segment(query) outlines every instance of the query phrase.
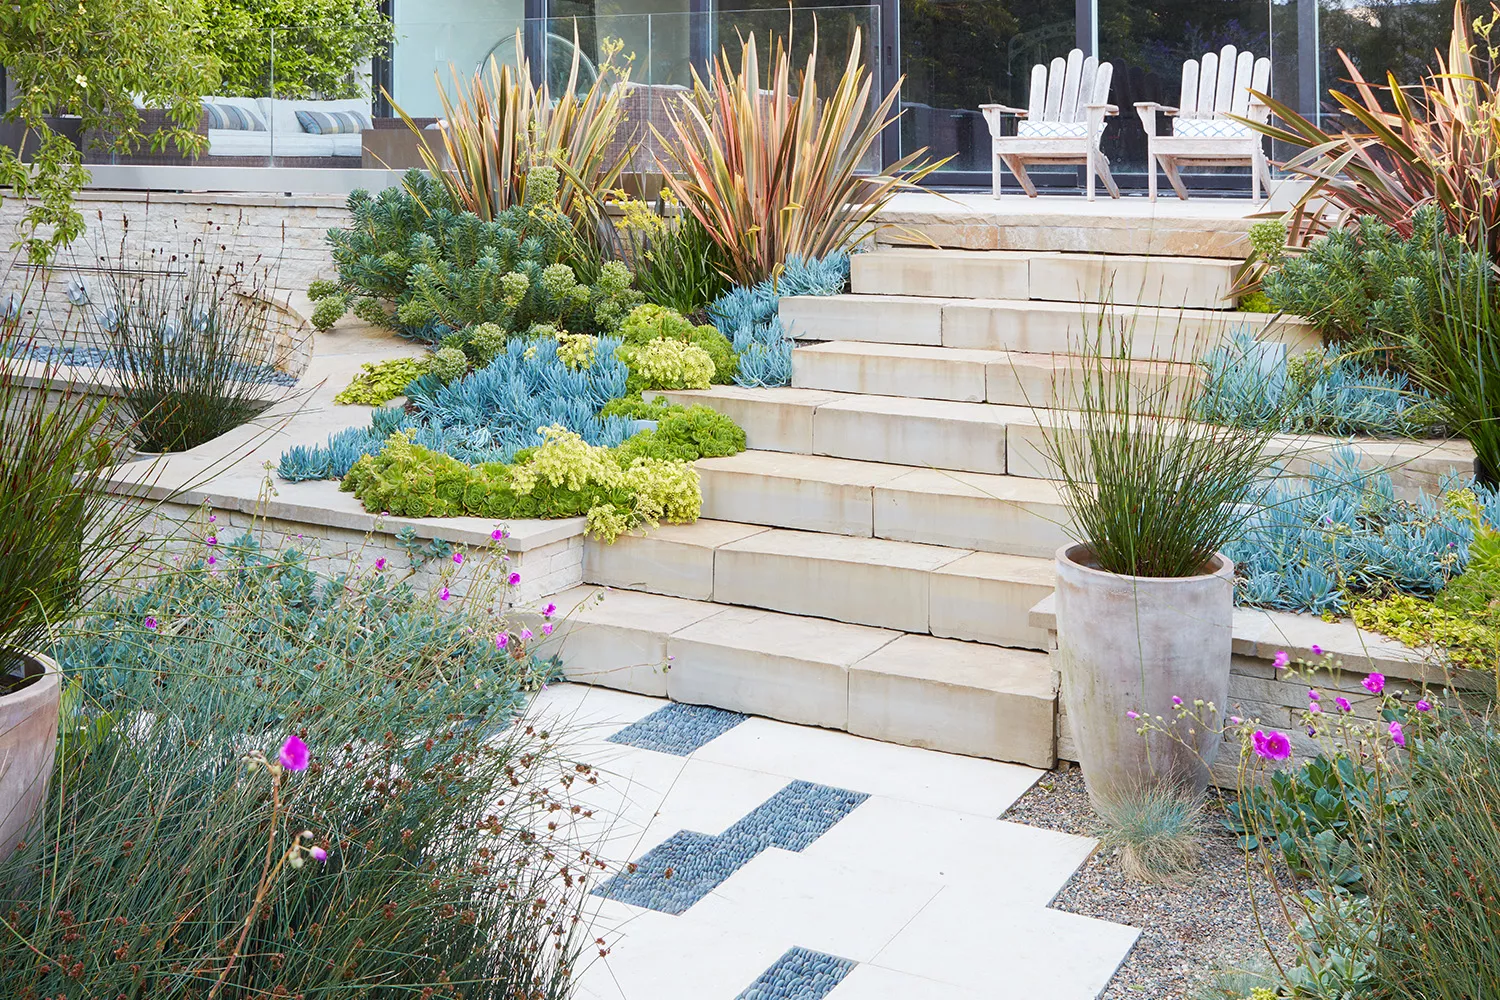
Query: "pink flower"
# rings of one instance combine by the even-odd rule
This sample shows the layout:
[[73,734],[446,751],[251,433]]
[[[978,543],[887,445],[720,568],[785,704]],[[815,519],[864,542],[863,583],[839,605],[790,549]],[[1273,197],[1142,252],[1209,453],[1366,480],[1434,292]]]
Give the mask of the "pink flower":
[[1141,715],[1139,713],[1133,710],[1130,710],[1125,713],[1127,717],[1133,720],[1138,719]]
[[1389,726],[1389,734],[1393,742],[1398,746],[1405,747],[1406,743],[1402,726],[1400,722],[1396,721],[1392,721]]
[[450,599],[450,592],[448,587],[444,585],[439,595],[439,599],[442,601],[446,601]]
[[210,514],[208,517],[208,522],[213,524],[216,520],[216,515]]
[[376,559],[375,565],[376,571],[385,571],[387,560],[383,557]]
[[1308,690],[1308,697],[1310,701],[1317,702],[1320,698],[1320,693],[1313,689]]
[[457,565],[462,565],[464,561],[464,555],[460,552],[455,552],[452,557],[453,562]]
[[508,576],[507,581],[510,586],[517,586],[521,581],[521,575],[517,572],[513,572]]
[[1429,712],[1432,708],[1431,703],[1424,699],[1420,699],[1415,706],[1416,710],[1420,712]]
[[1385,683],[1385,679],[1383,675],[1377,672],[1372,672],[1361,682],[1363,687],[1372,694],[1377,695],[1382,693]]
[[556,611],[556,607],[555,603],[549,603],[542,611],[544,618],[550,618]]
[[308,747],[299,737],[293,735],[288,737],[279,752],[279,761],[282,767],[289,771],[304,771],[308,765],[309,755]]
[[144,621],[144,627],[148,630],[156,630],[158,626],[157,620],[153,616],[148,616]]
[[1309,708],[1309,713],[1320,713],[1322,710],[1321,705],[1317,702],[1311,702]]
[[498,527],[491,532],[491,539],[498,542],[508,537],[508,530],[504,528]]
[[1290,659],[1289,655],[1284,649],[1276,653],[1273,659],[1273,665],[1277,670],[1286,669],[1290,663]]
[[548,622],[541,626],[541,631],[544,636],[550,636],[553,632],[555,627],[552,623]]
[[205,543],[209,546],[213,546],[217,544],[217,539],[215,535],[211,535],[206,538]]
[[1242,724],[1243,720],[1240,716],[1230,716],[1229,719],[1230,723],[1234,725],[1238,725]]
[[1318,644],[1314,644],[1310,647],[1312,654],[1316,657],[1321,657],[1324,652]]
[[1183,702],[1180,696],[1172,696],[1171,701],[1174,706],[1181,706]]
[[1255,752],[1263,758],[1270,760],[1284,760],[1290,757],[1291,753],[1290,741],[1286,735],[1274,730],[1268,733],[1258,730],[1253,734],[1252,741]]
[[1351,704],[1347,699],[1341,696],[1336,696],[1335,703],[1342,711],[1347,712],[1351,711]]
[[217,561],[216,556],[212,555],[209,555],[206,561],[207,565],[211,566],[215,565]]
[[532,639],[534,634],[529,628],[523,628],[520,634],[520,639],[524,641]]
[[505,649],[508,644],[509,639],[507,634],[503,633],[497,633],[495,637],[495,644],[497,651]]
[[316,860],[320,862],[326,862],[328,855],[326,850],[320,846],[314,846],[310,852],[311,856]]

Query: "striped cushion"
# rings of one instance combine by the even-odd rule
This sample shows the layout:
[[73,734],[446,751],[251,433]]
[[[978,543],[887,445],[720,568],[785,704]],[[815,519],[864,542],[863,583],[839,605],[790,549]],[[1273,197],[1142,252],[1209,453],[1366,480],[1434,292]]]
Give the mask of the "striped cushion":
[[1190,118],[1178,117],[1173,120],[1173,135],[1177,137],[1210,138],[1243,138],[1252,136],[1254,132],[1242,123],[1224,118]]
[[296,119],[304,132],[315,135],[329,135],[358,133],[373,126],[369,116],[356,111],[337,111],[327,112],[295,110]]
[[236,105],[204,101],[203,105],[207,118],[208,129],[262,132],[267,131],[266,125],[254,111]]
[[1055,122],[1021,120],[1017,127],[1017,136],[1023,138],[1086,138],[1088,133],[1088,122]]

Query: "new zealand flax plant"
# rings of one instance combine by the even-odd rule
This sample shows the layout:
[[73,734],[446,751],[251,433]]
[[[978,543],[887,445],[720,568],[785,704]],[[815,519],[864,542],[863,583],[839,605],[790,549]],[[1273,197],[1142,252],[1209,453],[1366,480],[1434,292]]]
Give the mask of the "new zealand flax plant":
[[1299,151],[1281,166],[1312,181],[1292,214],[1290,234],[1293,244],[1302,244],[1329,224],[1317,207],[1326,201],[1344,214],[1338,225],[1356,215],[1374,215],[1410,237],[1413,212],[1422,205],[1435,204],[1443,213],[1448,229],[1494,261],[1500,261],[1500,61],[1490,36],[1500,18],[1500,9],[1492,6],[1490,18],[1474,22],[1487,51],[1479,58],[1462,3],[1457,3],[1446,57],[1439,55],[1429,77],[1417,85],[1403,85],[1388,73],[1385,85],[1369,83],[1345,52],[1340,52],[1355,93],[1330,92],[1354,127],[1330,132],[1268,95],[1257,95],[1274,113],[1268,124],[1244,120],[1246,124]]
[[670,136],[653,129],[668,154],[660,166],[674,195],[723,251],[726,277],[747,288],[772,277],[789,258],[819,259],[833,252],[848,250],[870,230],[872,217],[899,191],[911,189],[944,161],[922,164],[925,147],[900,158],[878,174],[860,171],[884,131],[900,115],[893,112],[901,81],[883,99],[872,103],[872,76],[862,62],[860,33],[856,30],[846,66],[831,91],[823,92],[816,77],[818,45],[815,37],[802,72],[794,74],[790,55],[779,39],[772,50],[768,90],[762,90],[763,75],[754,34],[744,40],[737,68],[727,52],[721,51],[706,79],[694,70],[693,99],[670,114]]
[[562,176],[558,206],[573,219],[592,223],[597,218],[599,197],[616,183],[633,150],[617,139],[624,120],[622,101],[629,68],[619,68],[613,58],[619,51],[619,42],[606,51],[607,56],[593,82],[580,94],[580,52],[575,29],[572,61],[566,85],[555,95],[546,81],[534,85],[519,30],[516,37],[517,62],[502,64],[491,55],[487,68],[465,77],[452,68],[452,93],[437,80],[443,115],[438,129],[423,129],[394,102],[395,110],[420,139],[419,152],[429,173],[440,180],[456,205],[488,222],[523,199],[526,176],[533,165],[557,165]]

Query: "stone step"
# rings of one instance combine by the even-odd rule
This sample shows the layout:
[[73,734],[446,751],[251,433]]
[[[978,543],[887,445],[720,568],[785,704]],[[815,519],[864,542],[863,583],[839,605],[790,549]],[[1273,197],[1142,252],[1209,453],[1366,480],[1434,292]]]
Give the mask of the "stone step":
[[803,341],[852,341],[1045,354],[1087,353],[1083,348],[1099,339],[1101,323],[1121,324],[1130,331],[1130,356],[1143,359],[1195,361],[1241,328],[1260,339],[1286,343],[1293,352],[1318,348],[1322,342],[1316,330],[1303,319],[1263,313],[1015,299],[971,299],[900,295],[845,294],[833,296],[786,296],[779,301],[780,318],[791,336]]
[[[794,387],[852,393],[969,402],[987,402],[1016,407],[1065,408],[1078,398],[1078,386],[1095,361],[1072,355],[1013,352],[850,341],[828,341],[794,349],[793,380]],[[1129,362],[1133,384],[1147,393],[1184,392],[1200,370],[1194,364],[1139,360]]]
[[986,552],[1048,558],[1065,542],[1067,516],[1055,482],[1035,477],[1017,477],[887,464],[790,453],[748,451],[731,457],[700,460],[697,464],[704,498],[703,518],[799,530],[950,546]]
[[851,291],[864,295],[1089,302],[1218,310],[1233,309],[1232,291],[1240,263],[1219,258],[1076,253],[1042,253],[1008,250],[941,250],[914,248],[894,248],[854,255],[851,267]]
[[1045,649],[1046,635],[1030,625],[1029,610],[1053,591],[1053,559],[975,551],[958,547],[706,520],[622,537],[613,544],[587,543],[584,564],[584,582],[678,597],[785,612],[895,630],[1025,648]]
[[642,694],[845,731],[874,739],[1043,767],[1054,764],[1057,684],[1046,654],[701,601],[585,586],[556,595],[556,632],[540,641],[539,653],[558,656],[568,679]]

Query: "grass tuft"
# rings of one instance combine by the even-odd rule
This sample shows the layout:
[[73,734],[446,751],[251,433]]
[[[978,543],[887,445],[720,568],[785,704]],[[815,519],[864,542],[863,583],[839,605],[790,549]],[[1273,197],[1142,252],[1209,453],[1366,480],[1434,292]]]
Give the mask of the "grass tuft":
[[1180,880],[1195,869],[1200,853],[1199,833],[1202,816],[1202,801],[1170,786],[1156,786],[1112,797],[1096,806],[1104,825],[1100,844],[1117,851],[1123,871],[1132,879],[1160,883]]

